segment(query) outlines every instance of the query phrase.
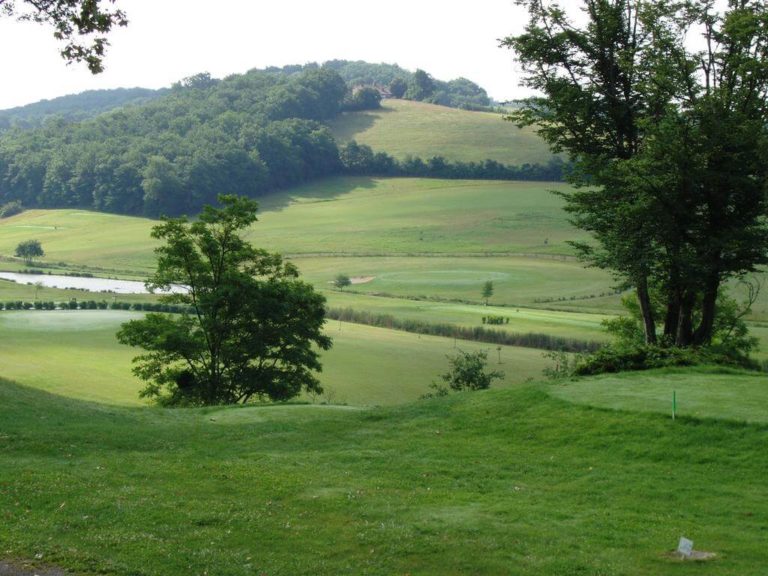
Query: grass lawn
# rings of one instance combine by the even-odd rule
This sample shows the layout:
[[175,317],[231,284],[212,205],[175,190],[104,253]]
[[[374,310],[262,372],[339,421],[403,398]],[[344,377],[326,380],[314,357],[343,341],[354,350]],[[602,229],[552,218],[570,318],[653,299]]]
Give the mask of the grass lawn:
[[[299,406],[169,411],[87,404],[4,382],[0,383],[0,536],[4,558],[31,559],[65,567],[79,574],[172,575],[467,575],[471,574],[656,576],[661,575],[757,576],[766,573],[765,519],[768,515],[768,489],[766,483],[768,427],[683,419],[674,423],[662,415],[594,410],[553,398],[537,385],[473,393],[397,407],[362,410]],[[682,534],[692,539],[697,549],[718,553],[714,562],[681,562],[669,556]]]
[[425,160],[439,155],[453,161],[470,161],[481,162],[489,158],[507,164],[520,165],[526,163],[545,163],[552,157],[548,147],[530,128],[520,130],[511,123],[503,121],[502,115],[497,113],[473,112],[424,103],[401,100],[385,100],[380,110],[346,113],[330,122],[331,129],[339,142],[355,140],[359,143],[369,145],[376,151],[382,151],[401,159],[408,155],[417,156]]
[[509,322],[502,325],[487,326],[494,329],[520,333],[532,332],[550,334],[556,336],[601,341],[609,338],[601,325],[601,321],[611,316],[590,313],[555,311],[529,308],[502,307],[441,302],[419,301],[334,291],[326,293],[328,300],[328,306],[336,308],[350,308],[369,311],[374,314],[385,314],[399,318],[415,320],[432,323],[447,323],[471,327],[482,326],[482,317],[490,315],[508,318]]
[[359,294],[384,294],[402,297],[453,299],[485,304],[481,294],[484,283],[489,280],[493,282],[494,293],[488,302],[493,305],[520,306],[541,306],[600,307],[604,310],[621,311],[620,297],[613,294],[614,283],[608,273],[594,268],[586,268],[578,262],[546,257],[535,258],[517,257],[401,257],[297,257],[291,258],[306,278],[320,288],[329,288],[337,274],[369,279],[364,283],[352,285],[344,291]]
[[[140,351],[117,343],[115,335],[121,323],[139,317],[141,313],[118,311],[0,311],[0,358],[4,358],[3,375],[20,383],[53,393],[80,399],[123,405],[145,405],[137,395],[143,384],[131,374],[131,360]],[[419,335],[378,328],[329,321],[326,329],[334,340],[334,347],[323,355],[324,370],[319,376],[327,393],[318,400],[362,406],[398,404],[415,400],[428,391],[429,384],[448,368],[447,355],[457,353],[455,346],[465,351],[488,350],[491,367],[506,370],[506,379],[496,385],[502,387],[521,383],[530,378],[538,378],[547,363],[540,350],[503,346],[500,353],[492,345]]]
[[604,375],[556,384],[551,389],[553,396],[576,403],[617,410],[656,412],[671,416],[673,391],[676,395],[677,415],[701,418],[722,418],[768,424],[768,378],[767,374],[736,371],[724,369],[699,369],[688,368],[657,370]]
[[585,237],[571,227],[561,207],[563,202],[551,190],[567,190],[567,186],[557,183],[421,179],[407,178],[382,179],[362,178],[334,178],[269,196],[263,200],[260,221],[254,226],[251,238],[256,244],[288,254],[327,253],[364,255],[463,254],[504,254],[513,253],[554,254],[573,253],[565,241]]

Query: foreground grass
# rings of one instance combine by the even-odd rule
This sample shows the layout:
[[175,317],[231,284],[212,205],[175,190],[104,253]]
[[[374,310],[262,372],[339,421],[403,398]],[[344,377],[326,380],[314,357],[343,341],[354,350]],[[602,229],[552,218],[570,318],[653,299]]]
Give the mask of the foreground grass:
[[[0,311],[0,357],[5,359],[3,375],[25,385],[73,398],[128,406],[146,404],[137,395],[144,385],[131,374],[132,358],[141,351],[117,344],[115,334],[121,324],[142,314],[122,311]],[[448,369],[447,355],[457,354],[457,348],[466,351],[487,350],[493,367],[505,370],[505,378],[499,386],[511,386],[540,376],[547,363],[540,350],[504,346],[501,350],[487,344],[411,334],[378,328],[329,321],[325,329],[334,341],[334,348],[322,354],[323,372],[318,375],[326,391],[323,397],[314,399],[318,402],[344,403],[361,406],[398,404],[415,400],[428,391],[429,384]]]
[[[220,575],[509,574],[534,575],[599,574],[621,575],[696,574],[747,576],[765,573],[764,519],[768,513],[766,427],[685,420],[673,424],[661,416],[609,412],[579,407],[552,398],[536,387],[473,393],[396,408],[355,410],[310,406],[170,411],[108,407],[63,399],[6,382],[0,382],[0,538],[4,558],[39,559],[85,574],[142,575]],[[696,541],[696,548],[716,552],[719,558],[706,565],[679,562],[667,556],[682,533]]]
[[768,376],[763,373],[744,372],[725,369],[682,369],[678,368],[606,375],[553,385],[552,392],[555,396],[576,403],[618,410],[655,412],[671,416],[673,396],[675,392],[678,415],[700,418],[727,418],[740,421],[768,424]]
[[472,112],[424,103],[401,100],[385,100],[380,110],[345,113],[330,123],[331,128],[339,142],[353,140],[370,146],[376,151],[382,151],[401,159],[409,155],[420,157],[425,160],[438,155],[453,161],[470,161],[481,162],[489,158],[507,164],[520,165],[526,163],[545,163],[552,157],[548,147],[531,129],[518,129],[511,123],[503,121],[501,113]]

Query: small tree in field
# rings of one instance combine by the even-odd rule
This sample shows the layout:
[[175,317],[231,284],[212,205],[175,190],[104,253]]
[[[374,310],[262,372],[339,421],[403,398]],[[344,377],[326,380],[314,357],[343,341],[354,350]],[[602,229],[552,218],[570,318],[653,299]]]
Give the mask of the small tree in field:
[[429,386],[436,392],[425,394],[425,398],[431,397],[444,396],[448,394],[450,390],[457,391],[488,389],[494,380],[504,378],[504,373],[500,371],[487,371],[487,351],[481,350],[474,352],[465,352],[460,350],[456,356],[447,356],[450,367],[449,371],[439,376],[442,382],[434,382]]
[[346,287],[351,285],[351,280],[348,275],[342,274],[338,274],[334,280],[334,286],[340,290],[342,290]]
[[494,287],[492,281],[489,280],[484,283],[482,291],[482,296],[485,300],[485,305],[488,306],[488,302],[490,297],[494,295]]
[[27,264],[30,264],[36,258],[44,256],[44,251],[39,240],[27,240],[18,244],[15,251],[15,256],[24,259]]

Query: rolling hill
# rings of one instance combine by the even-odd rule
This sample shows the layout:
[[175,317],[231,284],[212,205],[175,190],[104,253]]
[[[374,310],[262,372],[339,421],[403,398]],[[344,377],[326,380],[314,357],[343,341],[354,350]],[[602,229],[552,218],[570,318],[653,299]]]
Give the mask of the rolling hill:
[[357,112],[348,112],[328,122],[333,134],[340,143],[355,140],[359,143],[401,159],[409,155],[426,159],[436,156],[442,156],[451,161],[480,162],[489,159],[508,165],[545,164],[553,157],[546,143],[530,129],[518,129],[513,124],[503,121],[503,115],[496,113],[467,111],[419,102],[390,99],[382,101],[382,109]]

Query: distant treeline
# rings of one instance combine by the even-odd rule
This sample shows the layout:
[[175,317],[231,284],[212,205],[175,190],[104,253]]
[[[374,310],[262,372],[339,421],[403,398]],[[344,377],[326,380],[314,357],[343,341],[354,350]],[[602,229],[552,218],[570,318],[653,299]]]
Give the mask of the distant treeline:
[[503,180],[552,181],[562,181],[570,165],[557,156],[551,158],[547,164],[524,164],[520,166],[506,165],[489,159],[482,162],[452,162],[441,156],[432,157],[425,161],[418,157],[409,156],[400,161],[383,152],[375,152],[368,146],[352,141],[340,148],[340,160],[345,174],[371,176],[400,176],[457,179]]
[[325,312],[329,319],[405,331],[414,333],[503,345],[570,352],[593,352],[601,348],[601,343],[538,333],[516,333],[482,327],[467,327],[446,323],[431,323],[418,320],[398,318],[387,314],[378,314],[346,308],[330,308]]
[[34,130],[13,129],[0,134],[0,201],[5,217],[20,207],[64,208],[73,207],[124,214],[148,216],[194,214],[205,204],[213,204],[221,192],[256,197],[330,175],[409,176],[443,178],[561,180],[564,166],[558,157],[545,165],[506,166],[491,160],[478,163],[449,162],[442,157],[397,159],[353,142],[340,147],[324,122],[344,110],[379,106],[380,94],[371,87],[350,87],[331,64],[323,67],[312,65],[290,69],[257,70],[219,80],[202,73],[181,81],[161,97],[105,113],[81,122],[69,122],[61,118],[50,119]]
[[[362,61],[332,60],[321,65],[338,73],[350,87],[361,86],[375,86],[388,96],[416,101],[421,101],[451,107],[472,110],[489,110],[492,103],[486,91],[475,83],[465,78],[443,81],[436,79],[426,72],[419,69],[413,72],[404,69],[395,64],[374,64]],[[309,69],[317,69],[319,64],[309,64],[267,68],[268,71],[289,74],[299,73]]]

